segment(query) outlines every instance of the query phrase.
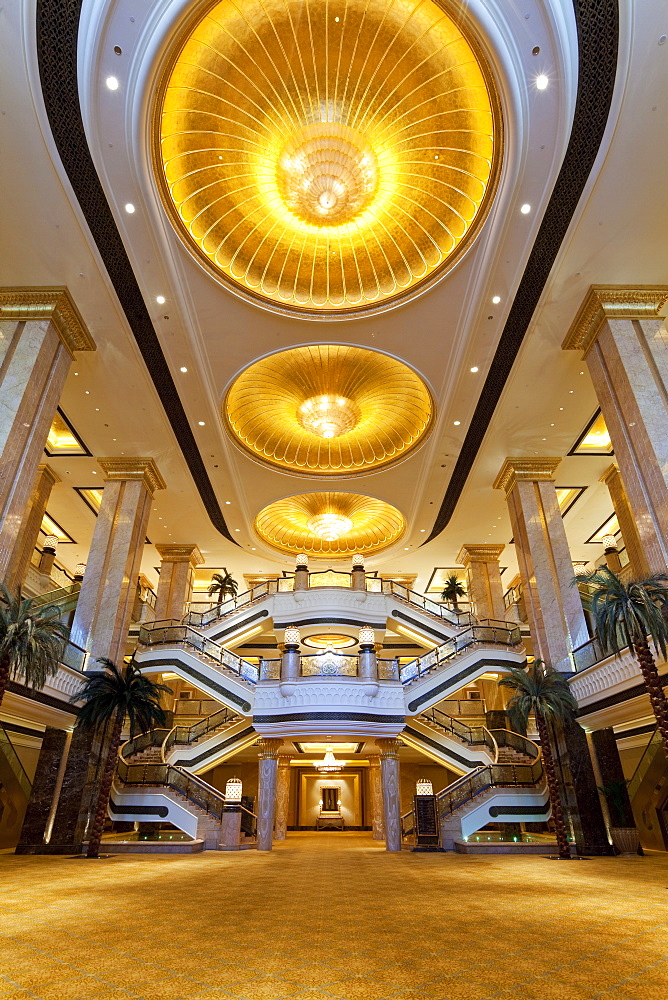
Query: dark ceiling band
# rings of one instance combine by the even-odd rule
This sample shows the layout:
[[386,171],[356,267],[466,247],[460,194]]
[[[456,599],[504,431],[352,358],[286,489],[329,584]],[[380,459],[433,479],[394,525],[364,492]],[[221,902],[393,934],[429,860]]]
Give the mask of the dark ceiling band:
[[[606,126],[613,93],[617,64],[618,30],[618,0],[573,0],[579,43],[579,73],[577,99],[571,135],[564,160],[477,405],[428,542],[441,533],[451,519],[522,342],[597,155]],[[225,522],[131,266],[90,155],[80,111],[77,74],[77,34],[82,0],[37,0],[37,48],[44,101],[58,151],[186,461],[212,523],[228,540],[233,541]]]
[[600,148],[608,118],[616,78],[618,42],[618,0],[573,0],[579,46],[578,90],[570,139],[559,174],[470,424],[432,530],[424,545],[440,534],[451,520],[527,330]]
[[37,49],[43,97],[52,133],[62,162],[132,331],[208,515],[215,528],[230,541],[236,544],[228,529],[161,347],[90,154],[82,119],[78,93],[77,62],[78,29],[82,0],[37,0]]

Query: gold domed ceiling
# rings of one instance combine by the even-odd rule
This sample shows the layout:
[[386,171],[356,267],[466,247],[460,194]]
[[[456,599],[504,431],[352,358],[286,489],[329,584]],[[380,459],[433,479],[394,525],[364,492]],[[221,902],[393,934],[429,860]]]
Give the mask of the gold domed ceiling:
[[235,0],[218,0],[189,24],[172,49],[155,102],[154,160],[163,199],[181,238],[215,275],[239,291],[282,309],[334,316],[381,306],[410,292],[454,263],[486,214],[498,174],[501,145],[501,119],[490,72],[473,37],[462,33],[462,9],[446,0]]
[[349,557],[355,553],[375,553],[399,540],[406,529],[404,517],[396,508],[385,502],[369,496],[342,492],[317,492],[292,496],[273,502],[260,511],[255,520],[254,527],[260,539],[281,552],[294,554],[305,553],[315,558],[338,558]]
[[232,435],[253,457],[294,473],[316,475],[353,475],[383,467],[405,456],[424,436],[431,424],[433,413],[432,399],[426,385],[412,369],[396,359],[374,351],[346,345],[313,345],[290,349],[264,358],[253,364],[238,376],[227,393],[223,408],[223,416]]

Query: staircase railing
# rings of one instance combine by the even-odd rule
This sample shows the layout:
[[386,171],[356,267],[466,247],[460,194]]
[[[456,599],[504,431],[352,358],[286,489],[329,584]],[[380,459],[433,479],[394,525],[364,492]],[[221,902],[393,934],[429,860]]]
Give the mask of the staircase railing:
[[139,633],[139,645],[149,648],[159,645],[189,646],[215,663],[235,673],[242,679],[252,684],[256,684],[259,676],[258,667],[245,660],[204,636],[188,625],[165,624],[158,622],[142,626]]
[[628,794],[631,801],[638,792],[646,774],[658,753],[663,751],[663,740],[660,732],[657,726],[648,743],[628,785]]
[[543,772],[541,758],[530,764],[495,764],[483,766],[457,780],[436,795],[439,814],[444,819],[464,804],[491,787],[535,787],[541,779]]
[[446,607],[442,604],[432,600],[412,590],[407,586],[394,581],[382,580],[381,593],[396,597],[431,614],[456,627],[474,624],[477,619],[469,612],[456,612]]
[[228,726],[240,720],[239,716],[228,708],[224,708],[205,719],[189,727],[181,726],[175,726],[164,741],[163,756],[167,755],[173,745],[190,745],[209,733]]
[[402,840],[406,840],[415,835],[415,817],[414,810],[412,809],[400,817],[401,836]]
[[5,758],[19,785],[28,800],[30,799],[32,785],[29,778],[2,723],[0,723],[0,751],[4,754]]
[[447,732],[471,746],[486,746],[494,755],[496,748],[495,740],[485,727],[470,727],[447,715],[436,708],[432,708],[421,714],[420,718],[426,720],[443,731]]
[[401,683],[407,684],[424,676],[460,654],[472,646],[478,644],[496,644],[509,647],[520,645],[522,640],[519,626],[512,623],[490,620],[471,626],[427,653],[403,666],[400,671]]
[[201,628],[207,627],[216,621],[225,617],[266,597],[278,592],[280,580],[270,580],[257,585],[247,591],[216,604],[204,611],[195,611],[191,605],[183,620],[183,624]]
[[117,769],[118,776],[125,785],[152,786],[166,786],[180,793],[187,799],[218,819],[222,818],[225,802],[224,795],[202,780],[177,766],[161,763],[130,763],[120,758]]
[[44,608],[52,606],[59,609],[61,604],[67,604],[75,598],[79,593],[81,584],[77,582],[64,587],[59,588],[38,596],[31,599],[31,608]]

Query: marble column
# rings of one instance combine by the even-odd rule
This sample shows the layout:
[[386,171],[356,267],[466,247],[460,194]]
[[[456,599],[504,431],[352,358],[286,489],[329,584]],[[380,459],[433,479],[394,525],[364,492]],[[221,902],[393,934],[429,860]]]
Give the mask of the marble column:
[[278,767],[278,753],[282,740],[266,739],[260,741],[258,745],[260,749],[259,759],[257,822],[257,851],[271,851],[272,847],[274,824],[276,808],[276,798]]
[[554,474],[561,460],[557,458],[507,458],[493,486],[505,491],[512,525],[525,602],[536,655],[559,671],[572,671],[571,651],[589,639],[580,596],[576,587],[572,586],[573,566],[555,490]]
[[478,545],[467,544],[462,546],[456,560],[457,564],[464,566],[467,572],[469,598],[473,606],[473,611],[479,620],[489,619],[504,621],[506,617],[499,563],[499,559],[506,545],[482,544]]
[[372,829],[372,836],[374,840],[384,840],[383,805],[383,798],[381,772],[381,765],[380,756],[369,756],[369,783],[370,809]]
[[122,458],[98,458],[98,463],[106,473],[101,505],[94,531],[71,633],[73,642],[89,650],[92,662],[99,657],[107,657],[120,664],[124,658],[153,495],[156,490],[165,488],[165,484],[152,458]]
[[184,606],[190,598],[195,568],[205,562],[196,544],[155,544],[161,559],[160,571],[155,608],[155,621],[176,620],[181,621],[184,615]]
[[94,351],[95,345],[67,289],[63,288],[0,288],[0,580],[7,581],[9,572],[15,571],[16,550],[48,434],[75,351]]
[[[664,321],[658,318],[668,299],[668,286],[591,286],[562,346],[566,350],[581,350],[586,361],[613,447],[639,538],[645,564],[651,573],[665,572],[668,565],[668,332]],[[638,567],[644,569],[642,558]]]
[[[33,553],[38,541],[40,529],[53,486],[62,480],[48,464],[40,464],[27,507],[24,513],[20,530],[17,535],[9,561],[6,577],[7,587],[15,593],[24,582]],[[44,571],[40,564],[40,572]]]
[[386,850],[392,852],[401,851],[401,821],[399,781],[399,756],[398,752],[400,744],[398,740],[387,739],[382,741],[382,748],[380,760],[383,802],[383,814]]
[[274,840],[285,840],[287,832],[290,786],[291,775],[290,766],[291,757],[282,755],[278,759],[274,832]]
[[240,846],[241,834],[241,809],[240,805],[225,805],[223,809],[223,814],[221,818],[220,839],[219,848],[222,850],[238,850]]
[[594,731],[591,736],[595,754],[599,769],[602,788],[613,782],[619,784],[620,794],[621,815],[617,816],[612,813],[610,805],[608,805],[611,826],[635,827],[635,821],[626,785],[626,781],[613,728],[608,728]]
[[39,756],[21,832],[19,843],[16,849],[17,854],[41,853],[46,838],[47,826],[58,787],[63,755],[67,752],[70,734],[64,730],[48,727],[44,733]]
[[621,477],[618,466],[613,463],[608,468],[600,479],[608,488],[611,500],[619,525],[631,568],[631,574],[635,580],[649,575],[649,569],[642,546],[638,530]]

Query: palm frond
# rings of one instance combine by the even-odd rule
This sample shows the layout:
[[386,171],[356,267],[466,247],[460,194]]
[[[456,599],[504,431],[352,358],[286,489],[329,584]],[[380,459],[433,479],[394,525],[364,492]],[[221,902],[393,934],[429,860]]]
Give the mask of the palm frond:
[[13,595],[4,585],[0,585],[0,660],[7,660],[11,677],[22,673],[24,682],[29,688],[42,689],[48,678],[56,674],[69,634],[67,627],[60,621],[58,609],[51,606],[34,606],[33,599],[21,599],[20,594]]
[[236,597],[238,592],[238,586],[237,582],[229,572],[224,567],[224,574],[216,573],[212,574],[212,581],[208,588],[208,596],[211,597],[217,595],[221,598],[225,596]]
[[155,683],[141,673],[140,669],[132,662],[124,670],[108,658],[101,658],[96,661],[105,669],[90,673],[82,689],[70,698],[72,702],[84,701],[77,718],[77,726],[85,730],[102,728],[120,717],[127,718],[132,731],[144,731],[165,725],[165,713],[159,703],[160,694],[164,692],[171,693],[171,689],[167,685]]
[[530,715],[541,714],[544,718],[558,722],[567,722],[574,718],[577,708],[577,703],[566,680],[553,668],[540,660],[536,660],[525,669],[512,668],[498,681],[498,685],[512,689],[515,693],[507,707],[508,714],[514,727],[525,729]]
[[605,566],[584,578],[591,589],[591,610],[599,640],[604,648],[618,656],[624,647],[633,652],[634,644],[646,641],[648,635],[665,658],[668,641],[668,626],[665,615],[668,610],[668,590],[665,585],[668,580],[668,574],[658,574],[625,584],[618,576]]

